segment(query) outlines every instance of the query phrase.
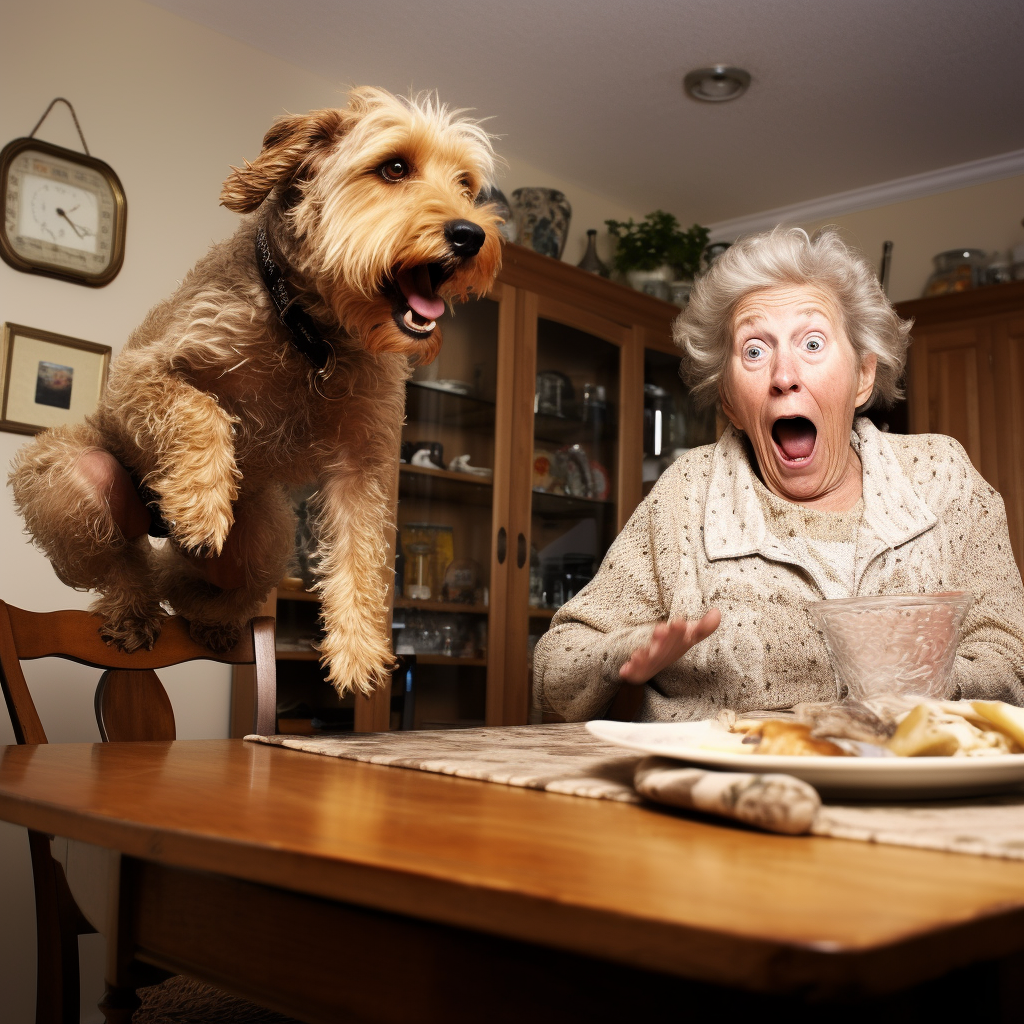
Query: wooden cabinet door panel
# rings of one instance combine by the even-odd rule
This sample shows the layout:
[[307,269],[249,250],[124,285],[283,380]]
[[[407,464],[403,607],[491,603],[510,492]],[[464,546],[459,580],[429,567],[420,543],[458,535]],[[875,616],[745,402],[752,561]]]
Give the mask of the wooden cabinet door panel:
[[1024,315],[999,319],[992,324],[992,348],[997,440],[996,447],[999,483],[997,487],[1004,500],[1012,546],[1018,566],[1023,565],[1024,553]]
[[962,444],[974,465],[993,486],[999,488],[999,468],[996,450],[997,432],[993,382],[991,330],[988,325],[981,324],[940,331],[916,332],[912,352],[911,385],[911,422],[914,433],[939,433],[953,437]]

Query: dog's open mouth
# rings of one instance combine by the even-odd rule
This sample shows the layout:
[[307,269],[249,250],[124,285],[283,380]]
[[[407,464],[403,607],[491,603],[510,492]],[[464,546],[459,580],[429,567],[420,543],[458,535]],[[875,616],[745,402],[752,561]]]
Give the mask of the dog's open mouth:
[[772,437],[779,451],[786,462],[797,464],[804,462],[812,456],[816,443],[817,429],[811,421],[804,417],[777,419],[772,428]]
[[393,278],[395,289],[393,300],[393,313],[395,321],[400,328],[414,337],[421,338],[431,334],[436,326],[436,321],[445,311],[445,300],[437,295],[436,290],[450,274],[441,263],[429,263],[396,271]]

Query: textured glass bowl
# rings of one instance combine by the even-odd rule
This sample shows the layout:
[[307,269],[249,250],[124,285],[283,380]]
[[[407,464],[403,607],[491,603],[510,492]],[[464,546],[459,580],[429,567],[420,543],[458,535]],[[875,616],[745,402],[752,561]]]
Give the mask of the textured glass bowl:
[[823,630],[839,685],[847,688],[849,698],[861,701],[891,696],[936,699],[946,697],[960,635],[959,628],[973,601],[973,596],[965,591],[923,595],[892,595],[813,602],[807,606],[813,620]]

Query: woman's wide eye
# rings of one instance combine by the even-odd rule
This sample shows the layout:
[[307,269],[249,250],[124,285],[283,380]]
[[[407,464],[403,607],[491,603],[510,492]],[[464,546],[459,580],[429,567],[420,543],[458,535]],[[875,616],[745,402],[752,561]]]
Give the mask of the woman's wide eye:
[[745,358],[755,360],[761,357],[763,350],[759,345],[748,345],[744,351]]
[[394,158],[384,163],[379,169],[381,176],[388,181],[398,181],[408,177],[410,170],[408,163],[404,160],[400,158]]
[[821,350],[823,346],[823,339],[818,336],[813,336],[806,340],[806,349],[811,352],[816,352]]

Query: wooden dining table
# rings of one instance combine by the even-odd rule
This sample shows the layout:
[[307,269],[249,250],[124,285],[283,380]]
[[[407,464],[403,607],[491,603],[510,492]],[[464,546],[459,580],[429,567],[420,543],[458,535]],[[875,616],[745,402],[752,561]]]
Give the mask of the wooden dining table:
[[11,746],[0,748],[0,819],[117,851],[119,905],[110,954],[197,977],[314,1024],[515,1021],[609,1021],[674,1011],[784,1013],[793,1020],[843,1019],[840,1010],[914,1021],[909,1009],[945,1008],[965,999],[988,1020],[1020,1007],[1020,955],[1024,945],[1024,863],[824,838],[773,835],[654,807],[566,796],[321,756],[237,740]]

